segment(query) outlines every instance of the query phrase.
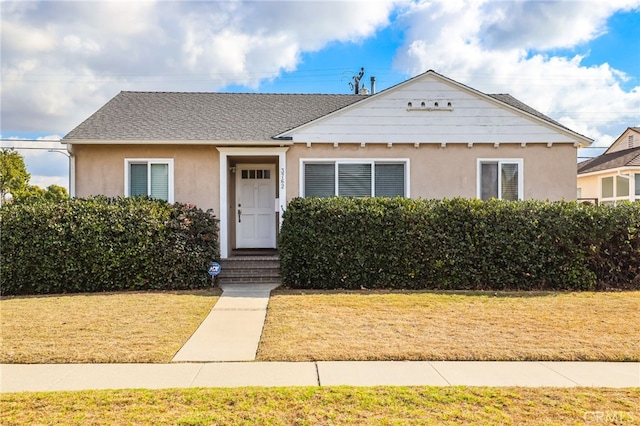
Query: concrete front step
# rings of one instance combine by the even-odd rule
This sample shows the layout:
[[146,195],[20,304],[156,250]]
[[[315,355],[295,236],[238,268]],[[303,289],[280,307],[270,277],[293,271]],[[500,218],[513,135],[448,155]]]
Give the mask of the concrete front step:
[[225,277],[223,278],[219,278],[219,285],[234,284],[269,284],[280,285],[282,280],[278,277]]
[[220,276],[230,277],[240,277],[244,276],[251,277],[271,277],[280,278],[279,269],[225,269],[223,268]]
[[217,281],[222,284],[268,283],[269,284],[280,284],[281,280],[279,272],[279,258],[276,256],[240,256],[222,260],[221,265],[222,269]]

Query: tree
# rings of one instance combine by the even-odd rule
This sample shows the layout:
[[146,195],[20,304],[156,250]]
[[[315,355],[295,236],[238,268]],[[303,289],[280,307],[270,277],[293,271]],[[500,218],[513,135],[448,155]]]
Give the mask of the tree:
[[34,185],[29,185],[30,175],[27,171],[23,156],[13,149],[5,149],[0,149],[0,206],[5,200],[6,193],[11,193],[14,201],[26,201],[38,199],[44,199],[52,201],[60,201],[69,197],[67,189],[61,186],[53,184],[48,186],[46,190]]
[[30,175],[27,171],[24,159],[18,152],[13,149],[5,149],[0,149],[0,196],[1,200],[4,200],[7,193],[11,193],[15,195],[19,194],[27,189],[29,185]]
[[58,185],[53,184],[48,186],[46,190],[36,185],[28,185],[26,189],[17,193],[14,197],[15,202],[26,202],[38,200],[61,201],[69,197],[68,193],[66,188]]
[[58,185],[53,184],[48,186],[44,195],[46,199],[54,201],[60,201],[70,197],[66,188]]

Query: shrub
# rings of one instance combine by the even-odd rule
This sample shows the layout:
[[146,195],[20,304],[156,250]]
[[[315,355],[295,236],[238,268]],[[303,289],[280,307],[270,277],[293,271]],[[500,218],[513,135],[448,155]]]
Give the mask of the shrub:
[[218,224],[211,212],[204,212],[196,207],[180,204],[169,205],[165,202],[142,197],[128,198],[93,197],[86,199],[71,199],[57,202],[44,200],[15,203],[4,206],[0,212],[0,247],[2,258],[0,269],[0,289],[2,294],[32,294],[159,289],[190,289],[210,285],[210,278],[207,273],[208,264],[219,257]]
[[589,290],[612,288],[640,288],[640,236],[640,204],[629,204],[618,207],[588,206],[574,202],[510,201],[463,199],[426,200],[370,198],[359,199],[341,198],[293,199],[286,210],[279,240],[281,270],[284,284],[296,288],[362,288],[517,290]]

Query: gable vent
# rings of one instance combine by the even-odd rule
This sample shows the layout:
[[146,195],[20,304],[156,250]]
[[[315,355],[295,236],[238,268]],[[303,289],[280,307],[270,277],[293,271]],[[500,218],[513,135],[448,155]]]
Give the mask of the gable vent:
[[453,106],[452,101],[439,99],[439,100],[430,99],[424,100],[418,100],[414,99],[414,100],[407,102],[407,111],[453,111]]

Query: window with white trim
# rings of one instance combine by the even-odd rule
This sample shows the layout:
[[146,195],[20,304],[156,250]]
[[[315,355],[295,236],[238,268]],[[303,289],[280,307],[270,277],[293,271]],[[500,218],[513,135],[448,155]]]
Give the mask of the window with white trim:
[[301,189],[304,197],[329,197],[333,196],[356,197],[369,197],[373,196],[382,197],[406,196],[407,192],[407,160],[395,161],[361,160],[335,160],[324,161],[308,160],[302,162],[302,180]]
[[174,203],[173,184],[173,159],[125,159],[125,196],[134,196],[145,195],[150,197],[164,200],[170,203]]
[[478,163],[477,194],[479,199],[486,200],[494,198],[505,200],[519,200],[523,199],[523,159],[478,159]]
[[[601,178],[601,200],[609,204],[615,204],[616,201],[629,200],[634,198],[630,196],[631,175],[628,176],[624,175],[616,175],[614,176],[609,176]],[[638,182],[637,173],[634,177],[636,185]],[[637,184],[634,188],[637,196],[638,189]]]

